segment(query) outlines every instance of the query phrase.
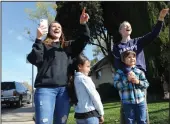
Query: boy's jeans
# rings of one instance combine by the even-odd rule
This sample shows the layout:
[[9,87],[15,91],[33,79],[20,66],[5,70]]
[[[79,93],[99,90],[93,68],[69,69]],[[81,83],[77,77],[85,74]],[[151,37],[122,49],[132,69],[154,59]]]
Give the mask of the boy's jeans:
[[[122,102],[121,102],[120,115],[120,124],[127,124],[125,123],[124,112]],[[149,116],[147,102],[147,89],[145,89],[144,92],[145,92],[145,96],[146,108],[146,114],[147,120],[147,124],[149,124]]]
[[144,101],[138,104],[123,104],[123,107],[125,116],[125,120],[126,124],[135,124],[135,119],[137,122],[137,124],[147,124],[146,111],[146,102]]
[[99,124],[99,119],[96,117],[89,117],[91,118],[83,119],[76,119],[76,121],[77,123],[75,124]]
[[67,89],[66,87],[55,87],[53,88],[37,88],[34,95],[35,109],[35,120],[36,124],[53,124],[53,120],[54,122],[54,124],[66,124],[70,108],[69,99]]

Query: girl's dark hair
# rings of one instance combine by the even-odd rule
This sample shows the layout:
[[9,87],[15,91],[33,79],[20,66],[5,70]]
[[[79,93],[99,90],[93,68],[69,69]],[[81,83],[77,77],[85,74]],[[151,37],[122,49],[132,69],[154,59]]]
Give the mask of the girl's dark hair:
[[83,53],[80,53],[79,56],[73,59],[73,63],[69,65],[68,70],[68,90],[70,99],[70,103],[73,104],[75,104],[76,105],[78,101],[75,90],[74,81],[74,75],[75,71],[79,71],[78,69],[78,65],[81,64],[83,65],[86,61],[90,61],[89,60]]
[[81,65],[85,64],[86,61],[90,61],[89,60],[83,53],[79,53],[81,54],[76,58],[75,63],[76,69],[74,70],[79,71],[78,66],[80,63]]
[[130,50],[126,51],[121,54],[121,61],[124,62],[126,57],[130,55],[131,54],[133,54],[136,58],[136,53],[134,51]]

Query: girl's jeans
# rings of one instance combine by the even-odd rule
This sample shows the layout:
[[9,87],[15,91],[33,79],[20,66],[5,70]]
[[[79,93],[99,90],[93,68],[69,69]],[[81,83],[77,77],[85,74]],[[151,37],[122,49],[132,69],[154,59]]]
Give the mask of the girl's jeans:
[[52,88],[37,88],[34,95],[35,109],[35,120],[36,124],[66,124],[67,121],[70,108],[69,99],[67,89],[66,87],[56,87]]
[[99,119],[96,117],[89,117],[91,118],[83,119],[76,119],[76,121],[77,123],[75,124],[99,124]]

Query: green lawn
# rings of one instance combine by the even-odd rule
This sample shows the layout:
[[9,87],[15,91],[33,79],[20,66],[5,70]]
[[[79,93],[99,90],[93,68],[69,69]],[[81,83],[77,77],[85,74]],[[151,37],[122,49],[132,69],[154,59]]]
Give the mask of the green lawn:
[[[158,102],[154,103],[149,103],[148,105],[150,120],[150,124],[168,124],[169,107],[169,102]],[[105,121],[105,123],[103,124],[119,124],[120,120],[119,115],[120,117],[120,102],[111,102],[109,103],[105,103],[104,105],[105,117],[104,115]],[[68,124],[75,124],[74,116],[74,112],[72,107],[69,115]]]

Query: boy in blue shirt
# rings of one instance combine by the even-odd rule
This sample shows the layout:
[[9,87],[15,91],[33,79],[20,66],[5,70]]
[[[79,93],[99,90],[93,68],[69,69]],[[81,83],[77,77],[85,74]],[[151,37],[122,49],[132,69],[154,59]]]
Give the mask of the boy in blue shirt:
[[149,84],[145,76],[144,72],[137,68],[136,65],[136,53],[132,51],[126,51],[121,54],[121,58],[122,62],[134,73],[128,75],[121,70],[119,68],[117,71],[114,78],[114,87],[118,89],[119,91],[119,93],[122,103],[125,116],[125,120],[126,124],[134,124],[135,122],[135,120],[137,120],[137,124],[147,124],[146,111],[146,105],[147,107],[145,100],[145,94],[144,89],[146,89],[149,85]]

